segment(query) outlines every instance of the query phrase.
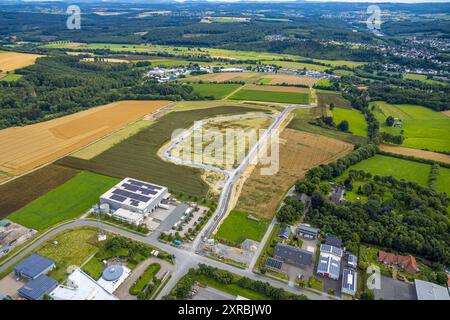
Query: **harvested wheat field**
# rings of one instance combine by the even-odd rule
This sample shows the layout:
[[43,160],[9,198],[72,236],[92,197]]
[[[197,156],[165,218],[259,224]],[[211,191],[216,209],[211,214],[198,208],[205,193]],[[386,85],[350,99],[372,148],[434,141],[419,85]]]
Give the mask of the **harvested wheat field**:
[[446,163],[450,164],[450,156],[445,154],[430,151],[426,151],[417,149],[413,149],[404,147],[389,145],[383,145],[378,146],[382,151],[408,156],[414,156],[412,157],[427,159],[439,162]]
[[14,52],[0,51],[0,72],[4,72],[11,71],[25,67],[34,64],[37,58],[42,56],[35,54],[29,54]]
[[121,128],[168,104],[170,101],[120,101],[80,112],[60,118],[23,127],[8,128],[0,131],[0,148],[2,152],[0,156],[0,171],[10,176],[19,175],[34,168],[53,161],[72,152]]
[[298,87],[281,86],[275,85],[247,85],[246,87],[245,85],[245,90],[263,91],[282,92],[305,93],[310,93],[310,88]]
[[236,208],[243,211],[250,212],[265,218],[272,218],[276,211],[285,193],[297,180],[302,178],[307,170],[318,165],[331,162],[342,157],[353,150],[353,145],[345,142],[323,136],[291,129],[285,129],[280,136],[280,141],[279,152],[280,156],[278,173],[274,175],[260,175],[260,165],[254,169],[250,176],[244,184],[238,200]]
[[443,112],[445,115],[450,117],[450,110],[446,110],[448,111],[443,111]]
[[200,80],[212,82],[221,82],[230,81],[234,79],[239,77],[239,78],[243,77],[246,78],[255,75],[255,73],[253,72],[224,72],[222,73],[216,73],[197,76],[195,76],[184,79],[184,81],[198,81]]
[[307,85],[311,88],[318,80],[318,79],[306,77],[297,76],[293,75],[284,75],[279,74],[271,76],[272,80],[271,78],[270,84],[282,84],[284,83],[292,85]]

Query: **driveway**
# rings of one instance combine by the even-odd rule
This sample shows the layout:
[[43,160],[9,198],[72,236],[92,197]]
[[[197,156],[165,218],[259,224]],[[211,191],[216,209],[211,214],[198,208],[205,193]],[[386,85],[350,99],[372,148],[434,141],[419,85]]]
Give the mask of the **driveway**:
[[385,300],[417,300],[416,294],[415,292],[414,285],[409,283],[400,281],[395,279],[384,276],[381,276],[381,289],[375,289],[374,292],[375,299],[380,300],[380,299]]
[[119,299],[124,300],[137,300],[137,296],[134,296],[129,293],[129,289],[135,281],[139,278],[149,265],[153,263],[157,263],[161,265],[161,268],[156,275],[159,279],[168,271],[173,272],[174,266],[166,261],[156,258],[152,257],[142,262],[134,269],[130,275],[117,289],[114,293]]

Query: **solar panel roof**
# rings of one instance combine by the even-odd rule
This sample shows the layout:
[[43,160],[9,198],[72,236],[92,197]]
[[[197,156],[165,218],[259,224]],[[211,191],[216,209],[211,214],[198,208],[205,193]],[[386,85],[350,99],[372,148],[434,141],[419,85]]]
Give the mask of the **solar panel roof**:
[[110,199],[115,200],[121,202],[125,201],[126,199],[127,198],[114,194],[111,197],[110,195]]
[[271,267],[269,268],[279,269],[277,270],[281,269],[282,265],[282,261],[280,261],[276,259],[269,257],[266,262],[266,266]]

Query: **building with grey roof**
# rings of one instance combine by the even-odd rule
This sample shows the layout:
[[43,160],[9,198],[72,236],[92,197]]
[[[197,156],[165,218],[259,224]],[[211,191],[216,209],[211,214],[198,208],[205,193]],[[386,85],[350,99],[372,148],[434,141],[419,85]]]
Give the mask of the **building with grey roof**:
[[338,205],[343,203],[344,202],[344,198],[345,188],[335,183],[330,183],[331,188],[332,186],[331,200],[334,204]]
[[355,270],[353,269],[344,269],[343,271],[341,292],[344,293],[354,296],[356,294],[357,282],[357,274]]
[[287,239],[289,238],[291,231],[290,227],[288,226],[282,226],[278,235],[278,237],[279,237],[286,240]]
[[342,249],[326,244],[322,244],[320,247],[320,254],[318,263],[317,268],[317,273],[334,280],[338,280],[340,275],[340,269],[341,259],[343,255]]
[[35,279],[41,275],[44,275],[55,268],[55,263],[51,260],[41,256],[37,254],[33,254],[26,258],[15,266],[14,269],[16,276],[30,280]]
[[353,254],[349,254],[348,256],[347,263],[350,267],[355,268],[357,268],[357,257],[354,255]]
[[36,278],[31,280],[18,290],[20,296],[29,300],[42,300],[46,294],[50,293],[54,289],[55,289],[58,284],[56,280],[45,275],[41,275]]
[[331,235],[327,235],[326,237],[325,244],[340,248],[342,247],[342,240],[335,236]]
[[313,253],[303,249],[289,245],[278,243],[275,248],[274,257],[275,259],[297,266],[306,266],[311,265],[312,261]]
[[319,235],[320,230],[316,228],[311,227],[303,224],[300,224],[298,228],[298,234],[303,237],[306,238],[312,239],[316,239]]
[[442,286],[426,281],[415,279],[415,287],[418,300],[450,300],[448,289]]

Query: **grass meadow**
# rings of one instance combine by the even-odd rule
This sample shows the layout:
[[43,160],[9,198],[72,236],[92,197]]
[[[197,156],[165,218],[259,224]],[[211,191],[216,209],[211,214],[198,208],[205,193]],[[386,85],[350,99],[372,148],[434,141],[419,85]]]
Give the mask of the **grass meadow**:
[[267,101],[268,102],[284,103],[301,104],[309,104],[309,94],[305,93],[287,92],[266,91],[256,90],[249,90],[241,89],[229,98],[235,100]]
[[257,218],[261,221],[255,221],[248,218],[248,213],[241,211],[236,210],[232,210],[220,226],[216,234],[216,238],[230,244],[239,245],[246,239],[251,239],[259,242],[263,237],[271,221],[261,218]]
[[192,84],[189,84],[194,88],[194,92],[202,95],[207,97],[211,96],[215,99],[219,100],[224,98],[231,93],[239,88],[241,86],[238,84],[225,84],[205,83],[196,83]]
[[358,110],[346,108],[337,108],[337,107],[333,109],[333,120],[337,126],[342,120],[347,120],[349,124],[349,131],[354,135],[366,137],[367,135],[367,123],[364,117]]
[[44,195],[38,198],[9,216],[8,218],[17,223],[39,231],[47,228],[63,221],[78,217],[99,201],[99,196],[119,182],[119,179],[88,172],[82,172],[73,178]]
[[[375,106],[374,113],[380,124],[381,131],[387,132],[393,134],[400,135],[403,129],[405,140],[401,146],[419,149],[423,149],[433,151],[450,151],[450,117],[443,114],[421,106],[409,105],[395,105],[382,102],[374,102],[370,104]],[[402,119],[403,127],[399,128],[390,127],[385,124],[385,120],[389,116]]]

